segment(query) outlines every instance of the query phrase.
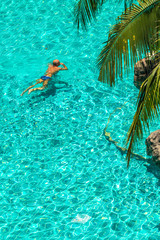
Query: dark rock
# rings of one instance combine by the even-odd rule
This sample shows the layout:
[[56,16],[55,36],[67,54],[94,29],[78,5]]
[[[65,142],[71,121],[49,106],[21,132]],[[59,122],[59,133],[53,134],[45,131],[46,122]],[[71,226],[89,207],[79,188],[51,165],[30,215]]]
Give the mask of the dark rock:
[[151,61],[146,58],[143,58],[143,59],[137,62],[134,66],[134,85],[138,88],[140,88],[141,84],[146,80],[150,73],[153,67],[153,65]]
[[159,61],[159,56],[160,58],[159,54],[157,54],[144,58],[136,63],[134,66],[134,85],[138,88],[140,88],[141,84],[145,81],[150,74],[151,72]]
[[147,155],[152,156],[152,158],[155,163],[159,163],[160,165],[160,130],[159,130],[152,132],[146,140],[145,142],[146,146]]

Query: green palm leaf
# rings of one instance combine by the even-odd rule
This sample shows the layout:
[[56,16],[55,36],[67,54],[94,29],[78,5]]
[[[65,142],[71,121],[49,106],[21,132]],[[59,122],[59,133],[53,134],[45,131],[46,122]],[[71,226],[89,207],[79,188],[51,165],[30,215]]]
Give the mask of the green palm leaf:
[[[82,28],[86,29],[87,24],[93,19],[95,19],[96,15],[96,14],[105,1],[107,1],[107,0],[78,0],[75,6],[74,12],[75,16],[75,21],[78,28],[79,29],[81,23],[82,27]],[[115,0],[115,3],[123,2],[124,1],[125,5],[125,9],[127,6],[131,6],[131,5],[133,1],[134,0]],[[112,0],[112,4],[114,4],[113,1],[114,0]],[[110,2],[109,0],[108,1],[109,2]]]
[[132,151],[132,147],[136,141],[137,139],[141,139],[143,136],[143,129],[145,130],[147,125],[148,129],[149,127],[149,121],[155,119],[153,118],[157,117],[160,103],[160,62],[153,70],[149,77],[145,80],[141,86],[140,91],[138,97],[137,105],[137,109],[135,115],[134,114],[134,119],[128,133],[127,143],[130,141],[127,153],[127,162],[128,160],[127,166],[129,166],[131,151]]
[[80,24],[81,22],[82,27],[86,29],[86,24],[90,22],[92,18],[95,18],[96,14],[96,13],[102,5],[103,4],[105,0],[79,0],[76,5],[74,10],[75,14],[76,23],[79,29]]
[[118,76],[122,76],[124,72],[123,68],[129,70],[130,65],[133,66],[141,56],[147,52],[152,50],[152,45],[150,39],[156,32],[157,23],[160,19],[160,0],[138,0],[139,5],[134,4],[129,8],[118,18],[118,22],[114,25],[110,31],[107,43],[100,54],[98,60],[98,64],[100,68],[99,81],[106,82],[110,84],[111,86],[115,84],[115,80]]

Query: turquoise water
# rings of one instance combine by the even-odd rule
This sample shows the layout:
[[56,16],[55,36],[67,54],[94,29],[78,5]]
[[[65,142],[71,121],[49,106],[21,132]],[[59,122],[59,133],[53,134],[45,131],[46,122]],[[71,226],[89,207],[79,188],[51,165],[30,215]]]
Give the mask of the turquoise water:
[[[123,146],[127,131],[132,121],[135,109],[135,101],[138,91],[133,84],[133,70],[113,88],[98,82],[98,70],[95,65],[97,57],[107,36],[107,30],[114,22],[115,16],[122,12],[123,5],[119,7],[106,3],[96,22],[89,27],[88,32],[81,32],[78,36],[73,17],[73,0],[67,1],[60,0],[36,1],[32,0],[14,1],[3,0],[0,9],[1,14],[0,23],[1,34],[0,61],[1,103],[0,114],[1,118],[0,151],[0,239],[5,240],[30,240],[82,239],[87,240],[103,239],[107,240],[126,239],[136,239],[157,240],[160,236],[159,198],[160,173],[158,169],[147,161],[138,160],[132,157],[130,167],[127,171],[125,158],[112,143],[108,142],[103,134],[109,115],[117,107],[121,107],[125,101],[129,101],[121,110],[117,110],[111,118],[108,129],[113,139]],[[21,92],[30,85],[46,71],[47,64],[56,58],[66,64],[69,70],[60,73],[54,77],[47,90],[20,97]],[[146,157],[144,143],[146,134],[143,140],[138,145],[136,152]],[[159,125],[155,122],[151,130],[159,129]],[[79,222],[80,217],[85,221]]]

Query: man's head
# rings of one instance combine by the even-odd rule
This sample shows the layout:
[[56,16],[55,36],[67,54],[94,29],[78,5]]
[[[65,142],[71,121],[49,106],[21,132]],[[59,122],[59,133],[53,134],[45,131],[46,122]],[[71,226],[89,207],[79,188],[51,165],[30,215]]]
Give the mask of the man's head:
[[53,62],[53,66],[59,66],[60,65],[60,61],[57,59],[56,58]]

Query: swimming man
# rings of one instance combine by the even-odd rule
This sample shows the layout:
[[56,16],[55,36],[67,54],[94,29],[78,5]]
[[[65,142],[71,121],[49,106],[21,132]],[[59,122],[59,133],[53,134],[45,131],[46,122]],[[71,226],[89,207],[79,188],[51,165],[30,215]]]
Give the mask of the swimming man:
[[[61,70],[68,70],[68,68],[62,63],[60,63],[60,61],[56,59],[56,60],[53,61],[53,65],[51,64],[49,64],[48,68],[44,76],[43,76],[39,79],[35,80],[37,81],[37,83],[29,87],[25,90],[22,92],[21,97],[27,90],[29,95],[32,91],[43,90],[47,87],[48,83],[51,79],[52,75],[53,75],[60,71]],[[43,83],[43,87],[33,88],[36,84],[40,84],[38,83]],[[62,64],[63,68],[59,67],[60,64],[61,66]]]

